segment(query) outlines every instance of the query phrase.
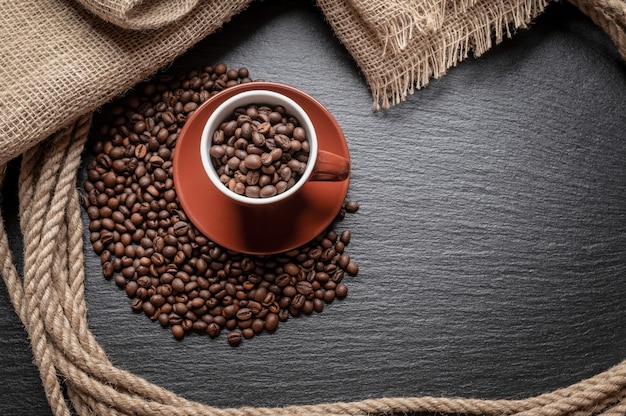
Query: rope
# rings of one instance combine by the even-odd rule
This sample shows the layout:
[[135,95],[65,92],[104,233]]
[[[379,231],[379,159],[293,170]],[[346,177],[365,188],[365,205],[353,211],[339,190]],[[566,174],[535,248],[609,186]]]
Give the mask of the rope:
[[[89,114],[24,154],[19,179],[20,226],[24,241],[24,277],[19,276],[11,253],[3,219],[0,214],[0,272],[12,303],[28,334],[45,393],[54,416],[83,415],[253,416],[276,415],[383,415],[416,412],[451,414],[540,416],[591,415],[615,416],[626,414],[626,361],[595,376],[565,388],[523,400],[484,400],[467,398],[411,397],[393,397],[344,402],[274,408],[248,407],[223,409],[187,400],[142,378],[114,366],[88,328],[86,303],[84,293],[83,228],[76,182],[78,169],[91,122]],[[568,0],[576,5],[607,33],[616,45],[621,55],[626,59],[626,2],[615,0]],[[0,165],[0,186],[4,179],[6,167]]]
[[617,48],[622,58],[626,61],[626,3],[622,0],[567,0],[576,6],[596,24],[604,30],[608,35]]

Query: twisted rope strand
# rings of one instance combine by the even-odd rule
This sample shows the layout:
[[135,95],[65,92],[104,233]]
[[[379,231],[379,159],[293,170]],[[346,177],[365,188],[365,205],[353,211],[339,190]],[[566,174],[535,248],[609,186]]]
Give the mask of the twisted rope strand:
[[[53,258],[63,260],[58,274],[52,274],[59,297],[62,301],[61,306],[64,313],[69,322],[69,326],[76,334],[78,340],[90,354],[97,356],[102,360],[107,361],[106,355],[88,329],[87,322],[86,303],[84,297],[84,273],[82,243],[82,224],[77,192],[75,188],[76,175],[80,162],[80,158],[89,129],[91,117],[87,115],[78,121],[73,133],[74,138],[71,143],[67,152],[66,161],[59,177],[64,180],[59,180],[55,190],[55,197],[51,205],[61,207],[57,219],[62,223],[59,228],[60,244],[53,244],[52,249],[57,252],[52,254]],[[47,223],[56,221],[49,218]]]
[[600,416],[622,416],[626,414],[626,398],[622,397],[620,401],[616,404],[610,408],[601,413],[600,412]]
[[69,269],[68,276],[69,297],[73,302],[74,306],[72,315],[70,321],[72,328],[74,328],[79,339],[84,341],[89,346],[89,350],[98,355],[106,358],[106,353],[95,339],[90,331],[87,324],[87,313],[86,302],[84,294],[84,282],[85,278],[84,267],[83,242],[82,238],[83,230],[83,225],[80,214],[80,206],[77,192],[71,192],[67,207],[68,208],[65,219],[67,227],[70,231],[69,235],[68,250]]
[[626,386],[614,395],[608,397],[602,402],[595,404],[590,408],[585,410],[591,411],[594,414],[610,412],[612,409],[614,407],[626,399]]
[[563,389],[558,390],[549,395],[554,397],[541,407],[530,409],[524,412],[520,412],[520,416],[552,415],[555,414],[566,414],[591,408],[607,401],[620,392],[626,387],[626,361],[625,361],[599,374]]
[[[49,402],[55,415],[71,415],[63,394],[55,365],[55,353],[48,339],[45,329],[44,318],[41,314],[39,307],[41,299],[36,296],[36,287],[37,277],[34,268],[26,265],[38,265],[38,248],[43,219],[51,198],[50,194],[57,179],[57,175],[63,156],[64,150],[70,139],[70,128],[66,128],[54,137],[50,155],[44,158],[44,164],[41,171],[46,173],[39,176],[38,180],[26,180],[31,189],[22,194],[27,197],[28,207],[20,200],[20,216],[21,228],[25,243],[24,250],[24,303],[28,317],[28,330],[35,359],[38,365],[45,392]],[[25,173],[22,177],[34,176],[37,171],[36,160],[34,156],[23,161],[22,168]]]
[[40,145],[33,147],[22,155],[21,167],[18,180],[19,185],[18,190],[18,199],[20,203],[20,220],[24,220],[24,216],[30,216],[30,212],[32,212],[32,200],[35,188],[34,183],[39,174],[38,168],[43,164],[45,142]]

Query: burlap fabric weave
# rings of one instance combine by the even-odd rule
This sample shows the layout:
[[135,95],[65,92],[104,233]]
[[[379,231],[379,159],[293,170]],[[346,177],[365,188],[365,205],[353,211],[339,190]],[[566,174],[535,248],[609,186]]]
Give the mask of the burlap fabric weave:
[[[0,215],[0,272],[14,307],[28,334],[47,398],[54,415],[87,414],[118,415],[342,415],[420,412],[502,415],[626,414],[626,362],[574,385],[534,397],[517,400],[486,400],[426,397],[378,398],[348,403],[324,403],[305,406],[223,409],[187,400],[113,365],[89,330],[83,286],[84,279],[82,225],[75,178],[91,121],[91,112],[105,102],[149,76],[246,7],[250,0],[189,0],[176,2],[163,0],[0,0],[3,14],[0,25],[0,182],[7,162],[22,154],[19,184],[19,217],[24,246],[24,268],[20,274],[13,260],[4,223]],[[388,0],[384,2],[319,0],[318,4],[333,30],[358,64],[371,90],[375,108],[386,108],[397,103],[468,56],[479,55],[541,13],[550,0]],[[570,0],[611,36],[621,54],[626,58],[626,2],[619,0]]]
[[[246,6],[251,0],[171,1],[146,1],[80,0],[84,7],[72,0],[18,0],[2,2],[2,18],[0,26],[0,110],[0,164],[4,164],[46,137],[134,85],[171,61],[201,39],[217,29]],[[151,27],[153,29],[135,30],[130,28]],[[192,9],[193,3],[201,3]]]
[[83,6],[104,20],[126,29],[154,29],[173,22],[186,15],[198,4],[199,0],[182,0],[174,2],[164,0],[154,1],[132,0],[78,0]]

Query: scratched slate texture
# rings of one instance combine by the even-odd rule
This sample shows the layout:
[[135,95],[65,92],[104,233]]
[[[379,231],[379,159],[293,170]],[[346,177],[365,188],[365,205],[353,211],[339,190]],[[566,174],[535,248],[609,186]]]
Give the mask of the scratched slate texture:
[[[522,398],[569,385],[606,369],[626,358],[626,319],[624,274],[626,263],[626,67],[607,37],[573,7],[556,3],[531,26],[477,60],[471,58],[389,111],[372,112],[370,95],[362,76],[315,6],[307,2],[265,1],[256,3],[168,68],[173,73],[223,61],[230,67],[248,66],[253,77],[290,84],[314,96],[332,112],[344,131],[351,152],[352,174],[348,198],[360,202],[360,210],[335,226],[339,230],[350,228],[354,237],[346,250],[361,267],[358,276],[345,278],[350,291],[346,300],[333,302],[320,314],[288,320],[273,334],[263,334],[232,349],[222,336],[214,341],[206,336],[189,336],[179,343],[157,324],[130,310],[127,296],[100,275],[98,259],[86,245],[86,290],[91,328],[113,362],[187,398],[218,406],[273,406],[356,400],[386,396],[458,396],[484,398]],[[49,415],[27,339],[2,286],[0,293],[0,415]],[[14,252],[19,256],[14,163],[2,200]]]

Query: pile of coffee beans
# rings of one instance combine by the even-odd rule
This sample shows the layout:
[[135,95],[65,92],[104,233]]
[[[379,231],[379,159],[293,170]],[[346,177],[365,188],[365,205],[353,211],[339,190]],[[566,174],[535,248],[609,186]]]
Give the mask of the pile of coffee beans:
[[296,118],[286,113],[285,107],[253,104],[246,107],[237,108],[232,116],[223,121],[212,137],[210,156],[222,183],[235,193],[253,198],[266,198],[280,194],[293,186],[304,172],[308,161],[310,149],[305,130]]
[[[101,123],[94,132],[93,154],[88,163],[83,199],[89,222],[90,239],[95,252],[100,258],[104,277],[113,280],[131,299],[130,307],[169,329],[177,340],[195,332],[215,337],[225,332],[228,343],[234,346],[265,331],[272,332],[291,316],[322,312],[326,304],[346,296],[349,288],[343,283],[344,275],[356,275],[359,267],[344,250],[351,240],[350,230],[336,231],[331,227],[307,244],[288,252],[270,256],[251,256],[227,250],[202,235],[187,218],[177,197],[172,176],[172,156],[179,133],[187,118],[206,100],[215,93],[238,83],[253,82],[246,69],[228,69],[223,63],[177,77],[165,74],[137,86],[135,91],[103,108]],[[346,202],[337,215],[337,220],[358,209],[357,202]]]

